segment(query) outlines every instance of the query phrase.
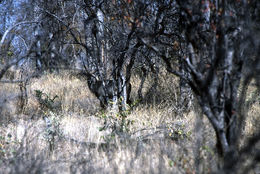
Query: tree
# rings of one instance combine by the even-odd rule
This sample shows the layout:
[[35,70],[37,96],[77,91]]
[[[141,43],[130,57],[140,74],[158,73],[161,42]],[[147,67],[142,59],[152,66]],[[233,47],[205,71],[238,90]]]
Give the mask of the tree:
[[[143,43],[157,54],[165,63],[168,72],[172,73],[185,80],[191,88],[203,112],[207,117],[212,125],[216,133],[218,153],[223,159],[224,167],[224,171],[228,173],[232,172],[236,173],[233,167],[229,166],[241,155],[238,146],[240,135],[242,129],[241,125],[243,116],[239,113],[238,94],[238,90],[242,80],[242,72],[243,66],[248,59],[252,59],[253,61],[257,61],[260,53],[256,51],[259,46],[259,36],[257,30],[259,30],[258,20],[260,19],[255,16],[260,13],[256,8],[260,2],[252,1],[248,2],[240,1],[178,1],[165,2],[174,7],[178,15],[177,19],[179,27],[182,32],[171,30],[172,33],[184,38],[185,45],[181,62],[184,62],[184,67],[188,75],[176,67],[171,56],[167,55],[164,50],[160,45],[166,45],[165,43],[158,45],[158,40],[154,41],[151,37],[142,38]],[[170,24],[164,24],[162,21],[159,25],[162,31],[158,33],[154,32],[151,36],[156,36],[161,39],[167,31],[166,27],[170,27]],[[171,20],[176,19],[172,16],[166,15],[167,9],[162,5],[163,12],[161,12],[161,18]],[[174,43],[167,41],[168,45]]]
[[[138,25],[135,18],[140,15],[141,11],[141,7],[135,7],[134,5],[124,1],[115,1],[111,3],[103,1],[96,1],[90,2],[88,1],[83,4],[86,10],[86,17],[84,20],[85,41],[86,55],[83,59],[86,64],[86,70],[89,74],[91,69],[93,70],[92,75],[99,81],[103,82],[104,92],[109,91],[110,86],[106,86],[106,81],[111,79],[115,82],[108,84],[113,84],[115,89],[114,94],[113,103],[117,105],[120,110],[126,110],[127,100],[129,103],[129,97],[131,89],[130,79],[131,75],[131,70],[134,64],[136,52],[140,46],[140,44],[137,40],[136,34],[137,26]],[[105,103],[109,103],[110,98],[108,94],[105,94]]]
[[[78,57],[84,67],[85,74],[90,88],[100,100],[102,106],[106,107],[112,98],[115,107],[122,111],[126,109],[126,102],[129,98],[130,92],[130,80],[133,67],[139,65],[144,75],[152,71],[154,78],[154,84],[152,90],[158,85],[158,75],[161,69],[165,68],[170,73],[180,78],[180,93],[184,94],[185,89],[191,89],[203,112],[209,120],[216,133],[217,147],[223,171],[227,173],[238,172],[236,167],[244,161],[244,156],[251,154],[255,150],[254,160],[259,162],[259,150],[254,149],[260,139],[258,134],[250,140],[250,144],[241,149],[239,143],[244,121],[246,116],[245,99],[248,84],[254,79],[259,87],[259,74],[260,36],[259,32],[260,14],[260,2],[256,0],[247,1],[243,0],[232,1],[226,0],[206,0],[196,1],[188,0],[184,1],[178,0],[146,1],[142,0],[132,1],[121,0],[105,1],[72,0],[66,1],[33,1],[29,4],[24,3],[24,8],[18,12],[24,16],[16,19],[8,29],[5,17],[3,21],[5,32],[1,33],[1,58],[4,63],[0,70],[0,79],[11,66],[25,59],[34,61],[34,68],[43,71],[57,67],[70,67]],[[3,1],[6,8],[12,8],[12,2]],[[14,44],[15,37],[23,38]],[[4,16],[11,12],[7,10],[2,12]],[[26,11],[25,8],[33,8],[33,12]],[[140,90],[144,81],[145,75],[140,86]],[[14,54],[7,54],[11,50]],[[240,95],[239,91],[240,87],[242,91]],[[139,89],[140,99],[142,96]]]

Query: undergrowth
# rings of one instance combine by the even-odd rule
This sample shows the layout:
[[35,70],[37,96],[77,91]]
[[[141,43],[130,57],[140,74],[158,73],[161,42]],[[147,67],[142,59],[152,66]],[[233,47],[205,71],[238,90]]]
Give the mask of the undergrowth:
[[[136,77],[131,78],[132,88],[131,98],[132,103],[125,112],[117,113],[101,110],[98,101],[88,89],[86,81],[81,80],[67,72],[61,74],[47,74],[37,79],[33,79],[28,86],[28,103],[23,113],[16,112],[15,105],[11,107],[15,111],[3,114],[8,121],[2,122],[0,129],[0,163],[1,173],[191,173],[211,173],[217,169],[216,163],[215,134],[207,119],[201,115],[195,101],[190,105],[180,108],[180,98],[178,90],[178,79],[167,75],[159,75],[158,84],[151,95],[151,85],[154,79],[147,77],[142,91],[143,99],[139,98],[137,91],[141,80]],[[20,90],[14,85],[6,84],[1,86],[2,98],[18,95]],[[253,120],[258,117],[252,117],[247,123],[244,134],[249,134],[255,128]],[[259,115],[259,102],[254,102],[251,106],[252,115]]]

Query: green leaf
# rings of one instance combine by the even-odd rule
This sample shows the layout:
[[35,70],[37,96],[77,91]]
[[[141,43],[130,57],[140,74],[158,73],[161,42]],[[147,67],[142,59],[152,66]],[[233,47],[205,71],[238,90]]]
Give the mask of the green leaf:
[[169,160],[169,166],[172,167],[173,167],[174,163],[172,160]]

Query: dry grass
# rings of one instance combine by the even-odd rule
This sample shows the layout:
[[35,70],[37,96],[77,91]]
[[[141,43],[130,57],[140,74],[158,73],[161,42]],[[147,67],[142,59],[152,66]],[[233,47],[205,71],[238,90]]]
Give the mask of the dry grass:
[[0,122],[2,123],[6,123],[14,117],[16,117],[18,110],[17,106],[19,101],[19,88],[17,84],[0,84],[0,115],[1,113]]
[[[58,97],[55,101],[61,104],[61,110],[66,113],[67,112],[76,112],[80,114],[87,113],[91,113],[95,112],[99,108],[98,105],[98,101],[90,91],[88,90],[87,83],[83,81],[81,81],[75,77],[71,75],[67,72],[62,75],[61,76],[53,74],[47,75],[48,76],[43,76],[39,79],[35,80],[30,87],[30,96],[34,96],[35,94],[35,90],[39,90],[47,94],[51,97],[54,97],[56,94]],[[32,104],[36,102],[37,103],[36,99],[32,97],[31,98],[35,99],[31,101]],[[30,106],[30,101],[29,103]]]
[[[5,119],[0,129],[0,163],[1,173],[178,173],[210,173],[216,168],[214,132],[206,118],[199,115],[195,106],[186,112],[175,111],[178,106],[178,80],[166,74],[159,76],[157,91],[151,98],[149,91],[153,81],[151,77],[147,78],[143,91],[145,102],[137,103],[127,114],[126,123],[127,131],[123,132],[117,131],[120,124],[121,116],[100,112],[99,103],[95,97],[89,92],[86,82],[80,80],[66,72],[62,75],[52,74],[45,75],[38,79],[32,80],[28,87],[28,103],[23,114],[19,113],[16,104],[18,98],[14,97],[10,100],[6,100],[12,96],[19,96],[19,88],[13,84],[0,85],[1,99],[6,105],[2,104],[1,113]],[[41,106],[36,97],[35,90],[39,90],[51,97],[58,96],[54,101],[57,110],[51,111]],[[137,100],[137,90],[140,82],[139,78],[135,77],[131,80],[133,86],[132,97],[133,101]],[[46,116],[52,121],[53,141],[47,138],[49,131],[43,118]],[[251,115],[260,115],[259,103],[252,106],[250,110]],[[253,117],[247,123],[244,131],[249,132],[257,126],[253,124]],[[54,149],[50,152],[50,141]]]
[[[4,153],[2,157],[1,166],[3,173],[33,173],[38,170],[42,173],[130,173],[177,173],[191,170],[192,162],[190,148],[181,146],[181,142],[175,143],[169,138],[152,139],[148,137],[142,142],[132,138],[122,139],[117,135],[109,144],[102,143],[104,134],[97,129],[101,121],[94,118],[77,119],[72,116],[63,118],[61,127],[64,132],[66,138],[56,137],[55,142],[55,149],[51,154],[48,148],[48,144],[43,135],[45,123],[41,120],[30,122],[23,122],[10,125],[4,129],[7,132],[0,132],[6,135],[5,139],[1,144],[5,150],[7,145],[10,154]],[[83,126],[83,124],[89,121],[93,124]],[[71,125],[77,123],[77,127]],[[14,159],[15,163],[11,163]],[[5,164],[9,164],[8,168]],[[20,137],[23,133],[23,138]]]
[[255,86],[255,81],[253,80],[249,85],[247,93],[247,97],[245,105],[248,107],[248,112],[246,116],[246,122],[244,132],[245,135],[248,136],[252,135],[255,132],[260,131],[260,125],[258,124],[260,120],[260,115],[259,117],[260,111],[260,93],[259,89]]

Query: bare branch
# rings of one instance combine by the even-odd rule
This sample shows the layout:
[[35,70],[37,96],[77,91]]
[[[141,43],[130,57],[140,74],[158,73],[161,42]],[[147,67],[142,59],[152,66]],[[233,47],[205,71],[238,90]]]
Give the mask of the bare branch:
[[9,27],[5,32],[0,42],[0,47],[1,49],[4,42],[6,37],[7,37],[8,33],[12,31],[12,30],[20,25],[29,24],[36,23],[40,23],[37,21],[22,21],[24,22],[20,22],[14,25]]

